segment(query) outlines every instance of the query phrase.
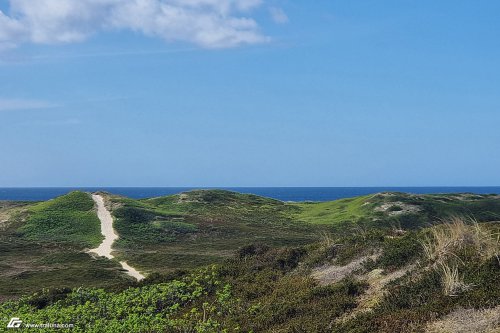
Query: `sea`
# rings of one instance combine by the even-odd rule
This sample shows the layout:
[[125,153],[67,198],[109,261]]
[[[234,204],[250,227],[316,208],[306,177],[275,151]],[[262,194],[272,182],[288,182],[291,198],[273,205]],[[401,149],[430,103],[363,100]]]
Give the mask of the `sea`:
[[103,191],[128,197],[138,199],[156,197],[175,194],[197,189],[220,189],[252,194],[276,199],[284,201],[293,201],[297,202],[306,201],[328,201],[365,195],[383,192],[401,192],[417,194],[460,193],[491,194],[500,194],[500,186],[493,187],[218,187],[220,188],[212,187],[47,187],[25,188],[0,188],[0,200],[25,201],[40,201],[49,200],[75,190],[90,192]]

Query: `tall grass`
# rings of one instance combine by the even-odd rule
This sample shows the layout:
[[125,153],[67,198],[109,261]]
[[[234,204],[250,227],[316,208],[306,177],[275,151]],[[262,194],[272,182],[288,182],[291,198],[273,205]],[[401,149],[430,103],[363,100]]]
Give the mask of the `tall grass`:
[[481,260],[486,260],[494,256],[499,258],[500,254],[500,246],[499,235],[493,232],[486,227],[480,224],[473,218],[452,217],[450,220],[442,224],[431,229],[430,234],[422,243],[425,255],[433,263],[438,264],[446,261],[451,258],[460,259],[460,254],[467,250],[471,254],[478,256]]
[[470,286],[462,282],[463,279],[459,272],[459,268],[466,265],[465,260],[476,260],[483,262],[493,257],[499,259],[500,253],[500,246],[499,235],[491,231],[487,226],[479,224],[475,219],[455,216],[451,218],[446,222],[441,225],[431,228],[430,233],[422,242],[425,255],[430,262],[432,267],[440,273],[442,279],[443,291],[446,295],[453,295],[461,291],[467,290]]
[[457,266],[452,264],[442,262],[439,265],[439,270],[441,277],[442,281],[443,293],[449,296],[455,296],[459,293],[465,291],[469,289],[474,286],[467,284],[463,283],[463,278],[460,274]]

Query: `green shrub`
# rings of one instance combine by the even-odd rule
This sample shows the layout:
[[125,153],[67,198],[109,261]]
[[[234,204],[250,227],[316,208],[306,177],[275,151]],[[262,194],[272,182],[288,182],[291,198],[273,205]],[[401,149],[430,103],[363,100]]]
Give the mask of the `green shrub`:
[[386,238],[382,246],[382,256],[377,260],[376,265],[386,269],[393,270],[400,268],[414,261],[418,258],[422,256],[423,252],[422,246],[418,236],[415,232],[409,232],[402,237]]

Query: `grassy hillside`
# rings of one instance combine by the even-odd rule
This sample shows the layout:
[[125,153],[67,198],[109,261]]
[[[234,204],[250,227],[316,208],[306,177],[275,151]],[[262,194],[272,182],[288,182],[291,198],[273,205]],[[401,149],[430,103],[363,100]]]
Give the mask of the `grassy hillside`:
[[[325,236],[323,241],[303,246],[272,248],[265,245],[243,246],[233,257],[221,263],[174,276],[151,276],[139,285],[114,292],[91,288],[47,291],[0,305],[0,317],[10,318],[14,314],[31,323],[45,322],[48,317],[53,322],[76,324],[72,332],[107,332],[111,331],[144,332],[345,332],[359,333],[426,332],[497,332],[500,328],[500,246],[497,236],[500,229],[500,223],[476,224],[469,220],[455,218],[437,226],[396,234],[386,229],[375,229],[347,237]],[[460,318],[458,331],[456,318]]]
[[293,215],[295,219],[315,224],[340,224],[353,223],[381,227],[392,227],[415,228],[423,227],[454,215],[467,216],[473,216],[482,221],[500,221],[500,195],[452,194],[438,194],[418,195],[402,193],[380,193],[378,194],[318,203],[311,202],[290,204],[299,208],[298,213]]
[[369,200],[375,196],[359,196],[361,197],[343,199],[326,202],[315,202],[293,203],[288,205],[296,208],[294,218],[312,224],[335,224],[353,222],[367,221],[379,216],[384,216],[381,211],[378,215],[375,210],[376,204],[381,201],[371,201]]
[[176,269],[191,268],[207,264],[220,262],[233,254],[235,250],[242,246],[256,242],[262,242],[273,246],[296,245],[305,244],[317,240],[321,232],[329,228],[326,226],[313,226],[293,219],[291,215],[299,209],[276,200],[256,196],[225,191],[193,191],[186,193],[165,197],[142,200],[134,200],[121,197],[109,196],[108,201],[116,220],[115,226],[120,238],[116,244],[118,256],[147,271],[170,271]]
[[116,220],[116,228],[121,238],[116,245],[118,257],[125,259],[146,272],[158,271],[163,272],[196,267],[200,265],[220,262],[232,254],[238,248],[251,243],[263,243],[272,246],[302,245],[316,241],[325,233],[333,232],[346,235],[360,229],[416,229],[429,226],[453,215],[474,216],[484,221],[500,220],[500,196],[459,194],[441,195],[413,195],[401,193],[385,193],[327,202],[287,203],[272,199],[220,190],[200,190],[164,197],[141,200],[135,200],[111,195],[106,198]]
[[26,221],[19,229],[20,233],[27,239],[40,242],[68,243],[81,248],[90,248],[97,247],[103,239],[101,233],[100,222],[94,210],[94,202],[89,194],[76,191],[49,201],[39,203],[30,207]]
[[93,201],[87,193],[75,192],[46,202],[34,203],[0,202],[0,301],[6,298],[15,297],[44,288],[91,286],[110,287],[131,281],[121,271],[118,263],[104,259],[96,259],[82,251],[100,243],[102,236],[100,232],[100,225],[94,210]]

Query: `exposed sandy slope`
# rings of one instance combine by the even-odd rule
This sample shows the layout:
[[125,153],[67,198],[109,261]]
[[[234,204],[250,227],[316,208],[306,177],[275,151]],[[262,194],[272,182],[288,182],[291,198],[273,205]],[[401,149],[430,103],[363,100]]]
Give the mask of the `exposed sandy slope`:
[[[93,194],[92,197],[97,206],[97,213],[98,217],[101,222],[101,233],[105,238],[101,244],[96,248],[89,251],[90,252],[95,253],[100,256],[103,256],[109,259],[113,259],[114,257],[112,254],[112,246],[114,242],[118,237],[113,227],[113,219],[110,213],[105,206],[103,197],[99,195]],[[145,277],[135,269],[127,264],[125,261],[119,262],[127,274],[137,279],[137,280],[141,280]]]

